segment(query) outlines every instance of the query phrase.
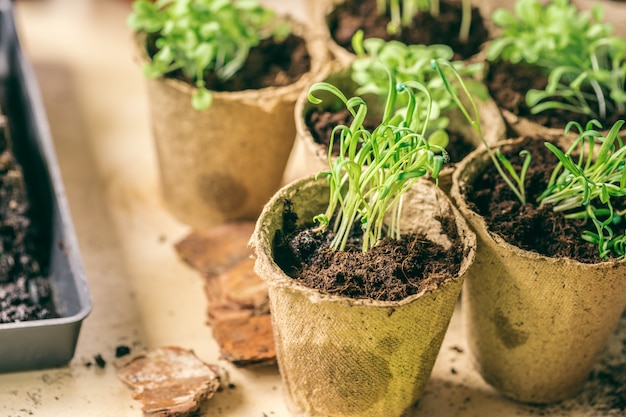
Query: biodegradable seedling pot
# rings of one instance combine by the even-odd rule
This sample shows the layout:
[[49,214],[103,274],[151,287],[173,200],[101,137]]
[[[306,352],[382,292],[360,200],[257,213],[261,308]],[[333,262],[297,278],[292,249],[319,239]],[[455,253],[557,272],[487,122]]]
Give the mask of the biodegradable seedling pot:
[[[551,403],[571,397],[582,389],[583,384],[626,306],[626,260],[591,263],[582,263],[571,259],[549,257],[514,246],[489,230],[484,219],[469,206],[467,199],[467,189],[491,161],[486,150],[476,150],[459,165],[453,177],[452,198],[477,235],[477,248],[476,261],[469,270],[463,291],[462,308],[463,326],[471,358],[484,379],[504,395],[518,401],[532,403]],[[506,141],[503,146],[515,146],[515,142]]]
[[[193,110],[190,103],[195,87],[178,79],[161,77],[147,80],[152,130],[157,152],[162,196],[165,204],[176,217],[189,225],[200,228],[238,219],[256,219],[266,201],[279,188],[295,135],[293,112],[296,97],[309,83],[310,78],[326,64],[327,53],[322,43],[303,26],[293,21],[292,32],[305,39],[310,57],[310,71],[293,84],[287,86],[228,92],[212,92],[213,102],[209,109],[202,111]],[[140,60],[144,64],[149,58],[146,49],[146,34],[138,33],[135,38]]]
[[[313,174],[327,169],[328,163],[328,147],[316,141],[306,123],[306,116],[317,106],[308,101],[308,90],[304,89],[298,97],[295,106],[296,141],[294,145],[294,154],[298,155],[301,162],[298,167],[300,175]],[[481,120],[481,126],[486,141],[491,145],[505,138],[506,128],[499,109],[489,96],[486,100],[475,99]],[[464,137],[468,145],[474,149],[482,146],[481,140],[476,132],[457,109],[445,111],[444,115],[450,119],[448,130]],[[335,85],[348,95],[356,93],[357,85],[351,79],[350,68],[339,65],[335,65],[327,74],[323,80]],[[455,169],[455,164],[446,164],[439,175],[439,187],[448,194],[452,183],[452,174]],[[382,116],[383,109],[376,103],[381,100],[372,94],[363,95],[375,114]],[[331,103],[336,100],[332,95],[320,92],[316,95],[326,103]]]
[[399,416],[418,400],[429,377],[460,291],[465,272],[473,261],[474,236],[444,194],[429,182],[420,180],[406,196],[403,213],[404,231],[422,231],[431,239],[447,247],[451,243],[442,231],[437,215],[453,216],[466,255],[458,274],[440,284],[397,302],[387,302],[325,294],[299,284],[279,267],[274,260],[274,237],[282,229],[285,204],[290,204],[301,223],[307,223],[328,204],[328,186],[325,181],[306,177],[284,187],[269,200],[258,220],[251,241],[256,257],[255,270],[268,284],[277,356],[285,396],[289,410],[295,416],[336,417],[340,416],[381,417]]
[[[23,175],[22,179],[29,194],[32,210],[28,221],[38,225],[44,254],[39,259],[42,275],[39,279],[49,282],[50,295],[33,291],[36,287],[30,287],[29,302],[44,298],[52,300],[56,314],[50,318],[0,324],[0,372],[12,372],[61,366],[66,364],[73,358],[82,322],[93,309],[58,164],[44,110],[31,66],[25,57],[20,46],[15,27],[12,2],[8,0],[0,0],[0,88],[2,99],[1,106],[7,117],[7,128],[11,141],[3,136],[3,140],[13,144],[12,151]],[[7,238],[11,219],[3,217],[3,239]],[[3,152],[3,169],[7,168],[7,152]],[[3,267],[1,280],[4,285],[7,273]],[[15,260],[16,264],[23,260]]]

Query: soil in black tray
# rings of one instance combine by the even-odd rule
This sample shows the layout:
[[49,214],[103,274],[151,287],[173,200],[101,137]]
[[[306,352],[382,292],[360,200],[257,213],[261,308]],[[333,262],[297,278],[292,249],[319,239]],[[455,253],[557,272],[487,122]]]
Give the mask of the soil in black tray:
[[[503,108],[520,117],[526,118],[542,126],[556,128],[563,128],[570,121],[577,121],[584,127],[590,118],[582,114],[560,109],[553,109],[544,111],[538,114],[532,114],[526,103],[525,97],[528,90],[533,89],[543,90],[547,86],[548,78],[539,68],[525,64],[512,64],[506,61],[499,61],[490,64],[485,81],[491,96],[499,107]],[[608,129],[618,120],[626,118],[624,113],[611,112],[607,119],[601,120],[602,126]],[[608,92],[604,96],[609,97]]]
[[[545,146],[543,141],[526,138],[516,152],[503,152],[519,173],[522,161],[518,150],[525,149],[532,153],[532,161],[526,175],[526,194],[527,204],[522,206],[509,187],[501,178],[492,164],[488,164],[487,168],[467,190],[467,194],[470,205],[476,212],[484,217],[489,229],[501,236],[508,242],[523,249],[554,257],[569,257],[585,263],[594,263],[602,261],[596,245],[585,241],[581,237],[583,230],[595,230],[593,224],[584,220],[566,219],[563,214],[554,212],[549,204],[540,208],[535,203],[537,198],[545,189],[552,171],[557,162],[556,158]],[[616,233],[623,233],[626,225],[622,224],[613,228]],[[622,201],[621,205],[626,205],[626,201]]]
[[[313,107],[305,116],[305,123],[311,134],[314,141],[328,148],[330,144],[330,139],[333,134],[333,129],[339,125],[349,126],[354,118],[347,109],[343,108],[337,111],[327,110],[320,107]],[[474,149],[474,146],[466,141],[461,135],[449,132],[449,143],[446,148],[450,163],[458,163],[468,154]],[[333,155],[338,155],[340,143],[339,139],[340,133],[335,131],[333,142]],[[366,118],[364,123],[364,127],[371,132],[375,129],[378,123]]]
[[444,232],[453,241],[453,247],[447,250],[419,234],[406,234],[399,240],[385,238],[366,253],[361,252],[362,237],[359,228],[355,228],[344,251],[336,251],[329,248],[329,244],[333,237],[332,232],[315,230],[313,226],[295,230],[296,216],[286,203],[287,210],[284,215],[284,233],[279,231],[275,237],[274,250],[276,262],[287,274],[308,287],[317,289],[324,293],[344,296],[357,299],[370,299],[384,301],[398,301],[419,292],[430,283],[440,282],[457,274],[464,256],[462,244],[457,232],[453,219],[441,219]]
[[[252,48],[244,65],[233,77],[225,81],[219,80],[214,73],[207,74],[205,80],[207,88],[213,91],[239,91],[251,89],[259,89],[267,87],[279,87],[289,85],[293,83],[310,70],[311,60],[304,38],[291,34],[286,38],[278,43],[272,39],[265,39],[257,46]],[[148,52],[151,57],[157,52],[154,42],[156,35],[152,35],[148,42]],[[177,78],[193,84],[192,80],[185,77],[180,70],[166,75],[172,78]]]
[[390,35],[386,29],[391,19],[388,11],[386,15],[377,15],[376,0],[347,0],[335,9],[328,18],[328,25],[332,36],[338,45],[353,53],[351,42],[353,35],[357,30],[362,29],[366,38],[374,37],[389,40],[398,40],[406,44],[445,44],[450,46],[455,54],[453,59],[458,60],[466,59],[478,53],[483,43],[488,40],[489,34],[478,8],[472,7],[471,27],[468,42],[459,41],[459,32],[461,24],[462,11],[460,2],[440,1],[440,14],[436,18],[427,11],[419,12],[414,18],[409,26],[402,29],[400,33]]
[[31,220],[31,210],[23,174],[13,155],[4,127],[0,127],[0,323],[8,323],[42,319],[56,317],[47,273],[48,253],[44,243],[40,236],[37,224]]

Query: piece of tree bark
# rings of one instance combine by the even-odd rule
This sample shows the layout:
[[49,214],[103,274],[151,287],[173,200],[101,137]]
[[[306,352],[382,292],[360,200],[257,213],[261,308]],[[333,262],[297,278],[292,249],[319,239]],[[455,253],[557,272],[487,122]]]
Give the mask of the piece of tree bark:
[[203,276],[205,280],[205,292],[208,303],[207,310],[207,321],[220,348],[222,358],[227,360],[240,367],[263,364],[273,364],[276,360],[266,284],[254,273],[254,261],[251,257],[248,241],[254,227],[254,223],[243,222],[223,225],[204,231],[194,231],[174,246],[180,257]]
[[143,403],[142,409],[144,417],[178,417],[187,416],[199,409],[203,401],[212,397],[220,386],[220,376],[219,367],[205,363],[196,356],[193,351],[172,346],[153,349],[123,360],[117,363],[118,368],[117,372],[118,378],[134,390],[132,396]]
[[241,222],[221,225],[207,230],[193,231],[174,246],[180,258],[203,275],[208,277],[217,275],[229,269],[244,259],[250,257],[252,252],[248,245],[248,241],[254,229],[254,222]]

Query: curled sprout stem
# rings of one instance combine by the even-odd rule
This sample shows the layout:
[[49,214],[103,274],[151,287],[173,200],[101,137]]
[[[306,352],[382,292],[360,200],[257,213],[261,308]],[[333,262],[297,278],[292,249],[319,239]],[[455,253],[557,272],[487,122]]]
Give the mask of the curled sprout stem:
[[605,136],[596,129],[602,127],[596,120],[592,120],[583,128],[579,123],[571,122],[566,126],[565,134],[574,128],[578,131],[578,136],[565,152],[550,143],[544,144],[556,156],[559,162],[553,171],[546,189],[538,198],[540,205],[550,204],[555,211],[564,213],[567,218],[590,219],[596,231],[584,231],[582,238],[597,245],[601,257],[606,257],[612,252],[622,258],[626,256],[625,248],[626,234],[615,235],[612,226],[626,220],[624,211],[615,210],[613,200],[626,197],[626,148],[619,134],[624,123],[623,119],[616,122]]
[[417,179],[427,174],[436,179],[443,165],[446,155],[444,149],[436,145],[429,144],[423,134],[412,129],[416,122],[412,119],[417,112],[408,112],[403,116],[396,113],[395,106],[398,95],[408,95],[409,107],[416,105],[415,93],[429,95],[428,88],[417,82],[397,82],[392,72],[388,70],[389,90],[381,123],[371,132],[364,128],[363,123],[367,114],[367,104],[361,97],[349,98],[335,86],[326,82],[315,83],[309,90],[308,99],[315,104],[323,102],[317,95],[321,92],[329,93],[342,103],[354,118],[349,126],[339,125],[333,131],[331,142],[338,136],[340,152],[336,157],[332,153],[332,142],[328,152],[329,170],[317,174],[327,178],[330,191],[329,203],[324,213],[315,216],[314,221],[318,222],[320,230],[331,225],[335,234],[330,246],[333,250],[344,250],[355,224],[360,224],[363,231],[362,251],[366,252],[385,236],[399,238],[401,230],[400,217],[403,196]]
[[[522,168],[519,175],[515,170],[509,160],[501,153],[499,149],[494,152],[487,142],[482,131],[480,116],[476,103],[472,95],[463,79],[453,65],[448,60],[434,59],[430,63],[438,72],[443,81],[444,86],[451,96],[459,109],[471,126],[477,133],[482,143],[484,144],[490,158],[499,174],[514,193],[522,205],[526,203],[525,180],[526,173],[531,161],[531,154],[524,150],[520,154],[523,158]],[[443,68],[444,67],[448,68],[453,75],[460,86],[464,95],[470,103],[472,115],[463,103],[458,94],[453,88]]]

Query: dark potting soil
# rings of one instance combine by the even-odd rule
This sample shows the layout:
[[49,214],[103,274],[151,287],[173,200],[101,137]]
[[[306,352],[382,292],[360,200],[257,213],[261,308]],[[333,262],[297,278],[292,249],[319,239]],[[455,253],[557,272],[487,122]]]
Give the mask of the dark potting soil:
[[[577,121],[584,127],[590,117],[573,112],[557,109],[544,111],[538,114],[532,114],[525,100],[526,92],[531,89],[545,89],[549,79],[539,68],[525,64],[512,64],[506,61],[499,61],[490,64],[486,76],[485,81],[491,96],[499,107],[503,108],[520,117],[526,118],[542,126],[556,128],[564,128],[569,121]],[[604,120],[600,120],[602,126],[608,129],[618,120],[626,118],[626,114],[613,112]]]
[[[333,129],[339,125],[350,126],[354,118],[346,108],[342,108],[338,110],[326,110],[320,107],[313,107],[305,116],[305,123],[311,134],[315,142],[319,143],[327,149],[330,145],[330,140],[333,136],[333,155],[339,155],[340,140],[339,142],[340,134],[338,131],[333,134]],[[364,122],[364,127],[370,132],[374,130],[380,121],[375,122],[367,118]]]
[[355,228],[344,251],[336,251],[328,248],[333,236],[332,232],[315,230],[313,225],[299,229],[295,228],[296,215],[292,212],[287,201],[283,231],[276,234],[274,242],[274,253],[277,264],[290,276],[308,287],[317,289],[324,293],[344,296],[356,299],[368,299],[384,301],[398,301],[419,292],[431,283],[438,283],[457,274],[464,256],[463,248],[453,219],[441,219],[444,232],[448,235],[454,246],[447,250],[418,234],[406,234],[399,240],[385,238],[366,253],[361,252],[362,237],[360,228]]
[[[492,164],[488,164],[487,168],[467,190],[468,200],[473,209],[484,217],[489,229],[501,236],[513,245],[551,257],[569,257],[585,263],[594,263],[602,261],[595,245],[581,239],[582,230],[595,230],[593,225],[583,220],[566,219],[564,215],[553,211],[549,204],[539,208],[535,203],[537,198],[545,189],[552,171],[557,162],[556,158],[545,146],[543,141],[526,138],[516,152],[504,153],[519,173],[522,160],[517,153],[524,148],[532,153],[532,161],[526,175],[526,194],[527,204],[522,206],[508,186],[501,178]],[[616,233],[623,233],[625,224],[613,228]]]
[[[281,42],[277,42],[273,39],[265,39],[257,46],[251,49],[244,65],[233,77],[225,81],[219,80],[214,73],[207,74],[205,81],[208,89],[214,91],[239,91],[251,89],[259,89],[267,87],[279,87],[289,85],[293,83],[310,70],[311,60],[304,38],[291,34]],[[193,81],[184,76],[180,70],[168,74],[168,77],[181,79],[193,85]],[[155,34],[148,41],[148,51],[150,56],[154,55],[158,49],[154,46]]]
[[410,25],[397,34],[389,35],[386,29],[390,19],[389,11],[384,17],[377,14],[376,0],[347,0],[335,9],[328,18],[328,25],[332,36],[336,43],[354,54],[351,44],[353,34],[362,28],[365,38],[375,37],[390,40],[398,40],[406,44],[447,44],[454,50],[454,60],[466,59],[478,53],[483,43],[488,40],[489,34],[478,8],[472,7],[471,27],[468,42],[459,42],[459,32],[461,23],[462,11],[460,2],[440,1],[440,12],[438,17],[434,17],[430,12],[424,11],[417,14]]
[[47,271],[47,250],[40,236],[37,224],[31,220],[31,208],[22,171],[12,152],[9,139],[4,128],[0,126],[0,323],[21,322],[56,317]]
[[[327,110],[320,107],[313,107],[305,116],[305,123],[312,136],[314,141],[328,148],[330,144],[330,139],[333,134],[333,129],[338,125],[342,125],[349,126],[354,118],[345,107],[337,111]],[[449,133],[449,143],[446,149],[448,153],[449,162],[454,163],[460,162],[463,158],[473,150],[474,146],[469,143],[460,135],[453,133]],[[339,150],[339,132],[335,132],[333,143],[333,154],[338,156]],[[366,119],[363,126],[370,132],[376,128],[377,122]]]

